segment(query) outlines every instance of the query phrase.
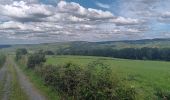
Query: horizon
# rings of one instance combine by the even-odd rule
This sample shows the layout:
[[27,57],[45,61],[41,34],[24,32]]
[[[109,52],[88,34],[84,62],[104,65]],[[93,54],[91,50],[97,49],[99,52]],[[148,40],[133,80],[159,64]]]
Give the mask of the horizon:
[[152,38],[150,39],[143,39],[129,40],[117,40],[113,41],[115,40],[109,41],[67,41],[53,42],[49,42],[35,43],[15,43],[17,44],[11,43],[12,44],[8,43],[4,44],[0,43],[0,46],[4,46],[7,45],[11,46],[16,45],[33,45],[46,44],[50,44],[61,43],[65,43],[78,42],[83,42],[96,43],[109,42],[124,42],[128,41],[132,42],[139,41],[143,41],[147,40],[145,41],[149,40],[153,40],[151,41],[158,40],[170,40],[170,38]]
[[81,41],[97,42],[108,41],[112,41],[135,40],[149,39],[160,38],[170,38],[170,28],[169,30],[170,22],[170,6],[169,8],[170,1],[168,0],[160,1],[162,0],[108,0],[106,1],[100,0],[42,0],[0,0],[0,36],[0,44],[30,44],[53,43],[58,42]]

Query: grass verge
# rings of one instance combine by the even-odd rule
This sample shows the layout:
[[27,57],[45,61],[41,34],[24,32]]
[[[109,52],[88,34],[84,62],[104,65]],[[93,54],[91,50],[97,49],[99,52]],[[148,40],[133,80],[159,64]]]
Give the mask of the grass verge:
[[1,82],[0,80],[0,98],[2,98],[4,90],[3,92],[4,89],[5,81],[5,80],[7,77],[6,72],[3,78]]
[[40,92],[49,100],[60,100],[60,97],[58,93],[56,93],[58,92],[54,90],[50,87],[46,86],[43,82],[43,81],[39,75],[37,75],[35,71],[31,70],[26,68],[26,66],[20,63],[17,63],[17,64],[23,72],[27,75],[29,79]]

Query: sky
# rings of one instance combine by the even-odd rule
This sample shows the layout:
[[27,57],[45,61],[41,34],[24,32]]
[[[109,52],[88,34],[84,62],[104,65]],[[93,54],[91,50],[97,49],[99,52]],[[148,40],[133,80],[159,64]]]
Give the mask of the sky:
[[147,39],[160,38],[170,38],[170,0],[0,0],[0,44],[21,44],[44,43],[54,42],[77,41],[106,41],[129,40]]

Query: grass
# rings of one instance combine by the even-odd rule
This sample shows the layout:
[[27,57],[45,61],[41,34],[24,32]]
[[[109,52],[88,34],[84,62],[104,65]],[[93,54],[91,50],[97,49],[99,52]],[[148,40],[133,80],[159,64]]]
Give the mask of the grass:
[[161,89],[164,91],[169,91],[170,89],[170,84],[169,86],[170,80],[170,62],[156,61],[146,61],[134,60],[118,59],[103,57],[99,57],[81,56],[49,56],[47,60],[46,64],[63,64],[67,62],[72,62],[81,65],[85,65],[93,61],[98,60],[99,60],[110,66],[115,73],[119,76],[122,81],[136,88],[139,94],[140,99],[146,99],[150,100],[151,98],[155,98],[154,91],[155,93],[155,89]]
[[0,81],[0,97],[1,99],[3,95],[5,82],[7,80],[5,80],[7,76],[6,73],[5,74],[2,81]]
[[37,73],[32,70],[26,68],[26,66],[20,63],[18,63],[18,64],[22,70],[28,77],[30,80],[34,85],[47,99],[48,100],[60,100],[60,98],[57,92],[55,91],[50,87],[46,86],[43,82],[43,81],[40,76],[36,74]]

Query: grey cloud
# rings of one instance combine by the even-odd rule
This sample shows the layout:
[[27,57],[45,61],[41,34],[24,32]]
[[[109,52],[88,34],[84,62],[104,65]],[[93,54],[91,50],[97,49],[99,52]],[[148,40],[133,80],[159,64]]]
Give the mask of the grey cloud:
[[[136,33],[140,33],[142,31],[137,28],[131,28],[132,26],[144,24],[142,23],[144,22],[139,19],[133,18],[128,18],[119,16],[115,16],[115,15],[108,11],[96,10],[98,9],[85,8],[80,5],[76,3],[70,3],[63,1],[59,2],[59,3],[56,7],[48,5],[35,3],[27,3],[22,1],[18,2],[14,2],[11,4],[4,5],[0,4],[0,8],[4,10],[0,11],[1,16],[7,16],[9,21],[7,21],[0,23],[0,31],[3,35],[4,37],[15,40],[23,40],[27,41],[30,39],[33,41],[45,42],[56,41],[81,40],[94,41],[99,39],[103,40],[109,38],[119,36],[124,37],[124,34],[128,36],[132,34],[136,37]],[[128,26],[131,26],[129,29]]]
[[157,19],[158,22],[165,23],[170,23],[170,11],[165,12],[161,13]]

